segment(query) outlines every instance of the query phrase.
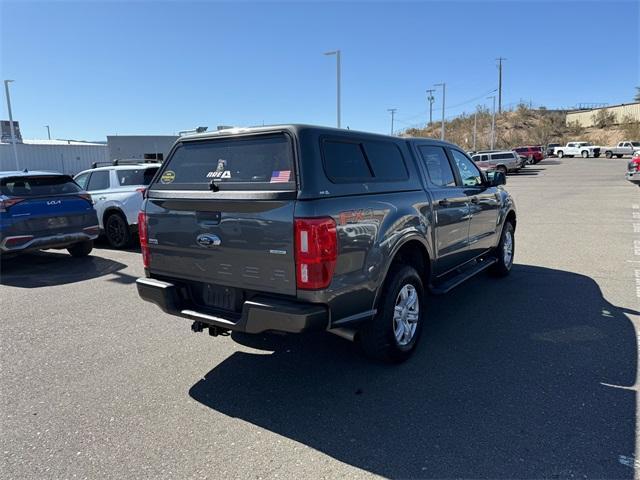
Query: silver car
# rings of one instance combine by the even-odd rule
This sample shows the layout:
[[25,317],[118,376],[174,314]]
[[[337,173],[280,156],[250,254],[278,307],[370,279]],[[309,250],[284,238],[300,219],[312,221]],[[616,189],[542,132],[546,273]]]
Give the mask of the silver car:
[[108,166],[98,167],[83,171],[76,175],[74,179],[81,187],[90,193],[94,201],[101,231],[106,237],[111,246],[115,248],[125,248],[130,244],[133,237],[137,232],[137,220],[145,191],[160,166],[157,162],[151,163],[115,161]]
[[518,154],[510,150],[506,151],[494,151],[478,152],[471,158],[481,170],[494,170],[499,171],[506,175],[508,173],[515,172],[524,166],[522,157],[521,159]]

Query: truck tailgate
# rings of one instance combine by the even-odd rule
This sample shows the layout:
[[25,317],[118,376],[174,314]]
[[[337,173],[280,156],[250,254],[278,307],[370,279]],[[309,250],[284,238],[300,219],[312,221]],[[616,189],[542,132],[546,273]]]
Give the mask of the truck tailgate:
[[293,247],[293,219],[294,201],[289,200],[279,201],[168,200],[150,199],[147,204],[148,234],[151,256],[150,273],[201,282],[214,291],[216,285],[291,295],[295,295],[296,289]]

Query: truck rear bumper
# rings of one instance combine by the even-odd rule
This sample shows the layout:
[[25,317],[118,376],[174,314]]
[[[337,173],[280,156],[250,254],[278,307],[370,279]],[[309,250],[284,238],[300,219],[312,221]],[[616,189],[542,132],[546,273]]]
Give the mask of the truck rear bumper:
[[312,330],[323,330],[327,328],[329,315],[327,307],[320,305],[296,302],[274,298],[258,296],[244,302],[239,318],[235,319],[195,310],[188,305],[184,305],[177,287],[171,283],[149,278],[139,278],[136,282],[138,292],[141,298],[159,306],[164,312],[197,321],[204,324],[234,331],[250,333],[259,333],[270,330],[296,333]]

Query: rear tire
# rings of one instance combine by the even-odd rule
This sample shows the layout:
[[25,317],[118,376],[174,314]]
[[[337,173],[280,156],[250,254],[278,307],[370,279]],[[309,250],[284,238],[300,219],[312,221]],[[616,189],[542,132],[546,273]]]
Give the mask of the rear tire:
[[581,154],[582,158],[588,158],[589,156],[589,155],[588,151],[582,151]]
[[506,166],[501,165],[497,167],[496,166],[496,170],[502,173],[506,176],[507,174],[507,170]]
[[613,156],[612,152],[608,151],[606,153],[605,151],[605,156],[607,159],[611,159]]
[[84,241],[71,245],[70,247],[66,248],[72,257],[79,258],[88,256],[91,252],[93,248],[93,241]]
[[561,159],[562,158],[564,157],[564,152],[562,151],[558,151],[557,153],[557,157]]
[[492,274],[502,277],[507,276],[510,272],[512,267],[515,250],[515,229],[513,225],[510,221],[507,221],[504,226],[502,232],[500,242],[495,250],[495,254],[498,260],[490,269]]
[[106,238],[112,247],[118,249],[125,248],[130,244],[132,236],[129,226],[122,214],[118,213],[111,213],[107,218],[104,225]]
[[361,327],[357,337],[364,354],[370,358],[389,363],[399,363],[408,359],[415,350],[422,330],[425,305],[424,289],[421,278],[414,268],[406,265],[399,264],[392,266],[387,276],[380,298],[379,308],[373,319]]

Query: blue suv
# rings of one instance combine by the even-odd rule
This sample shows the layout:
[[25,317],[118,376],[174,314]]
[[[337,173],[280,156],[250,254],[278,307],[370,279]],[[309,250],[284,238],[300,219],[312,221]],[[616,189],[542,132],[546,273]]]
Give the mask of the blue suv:
[[52,172],[26,171],[0,172],[0,254],[4,255],[48,248],[67,249],[72,256],[77,257],[87,256],[93,249],[93,240],[99,235],[99,225],[91,197],[70,176]]

